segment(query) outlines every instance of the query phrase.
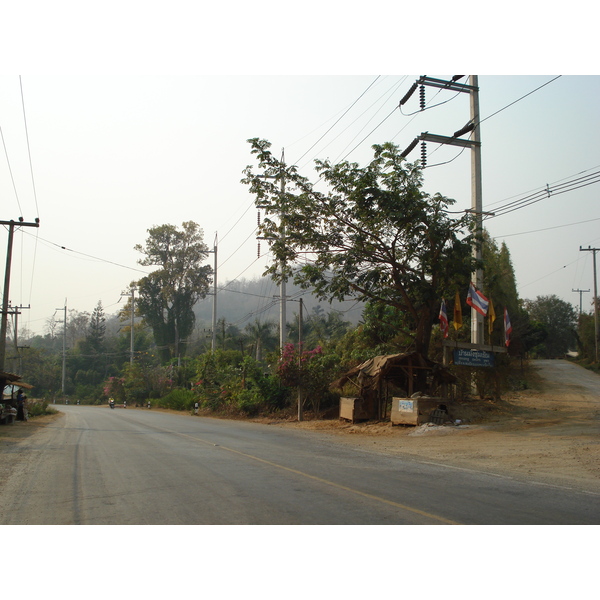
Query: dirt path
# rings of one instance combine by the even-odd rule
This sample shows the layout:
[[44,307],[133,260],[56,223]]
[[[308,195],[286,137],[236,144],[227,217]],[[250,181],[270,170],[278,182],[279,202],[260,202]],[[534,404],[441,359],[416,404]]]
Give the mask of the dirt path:
[[430,461],[505,475],[530,480],[600,493],[600,376],[566,361],[533,361],[531,366],[540,378],[540,389],[522,391],[499,403],[480,403],[472,411],[465,407],[466,424],[458,426],[413,427],[393,426],[389,423],[348,424],[335,420],[320,422],[287,423],[280,426],[316,430],[334,435],[340,442],[355,445],[370,451],[396,455],[411,455]]

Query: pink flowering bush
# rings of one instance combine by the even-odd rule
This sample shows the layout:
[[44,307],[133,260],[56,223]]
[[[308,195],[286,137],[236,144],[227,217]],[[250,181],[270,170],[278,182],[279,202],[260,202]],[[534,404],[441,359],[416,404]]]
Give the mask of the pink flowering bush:
[[277,368],[277,373],[283,385],[291,387],[297,387],[301,386],[305,401],[315,413],[319,412],[323,401],[332,402],[337,400],[337,396],[329,390],[329,385],[336,377],[339,358],[332,354],[324,354],[322,348],[318,346],[312,350],[299,353],[293,344],[286,344]]

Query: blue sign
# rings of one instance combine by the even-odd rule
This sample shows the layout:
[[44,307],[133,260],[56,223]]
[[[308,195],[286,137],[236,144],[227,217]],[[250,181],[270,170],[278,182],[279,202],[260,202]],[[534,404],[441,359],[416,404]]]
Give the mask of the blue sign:
[[453,353],[454,359],[454,364],[457,365],[479,367],[494,367],[494,355],[492,352],[470,349],[455,349]]

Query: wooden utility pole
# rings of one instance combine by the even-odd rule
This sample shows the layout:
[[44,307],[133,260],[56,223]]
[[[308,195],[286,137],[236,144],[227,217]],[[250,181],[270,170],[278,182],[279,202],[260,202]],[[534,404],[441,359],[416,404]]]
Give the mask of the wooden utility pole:
[[[22,374],[22,358],[19,352],[19,348],[27,348],[28,346],[19,347],[18,342],[18,317],[21,313],[20,310],[25,309],[29,309],[31,306],[16,306],[18,307],[9,306],[8,311],[14,318],[13,325],[13,343],[15,352],[15,356],[13,358],[13,368],[14,372],[18,374]],[[18,367],[16,366],[17,362],[18,360]]]
[[0,333],[0,371],[5,372],[6,344],[8,310],[10,286],[10,278],[12,255],[12,247],[15,227],[39,227],[39,219],[36,218],[34,223],[25,222],[21,216],[18,221],[11,220],[9,221],[0,221],[0,224],[5,225],[9,227],[9,233],[6,264],[4,285]]
[[599,331],[598,310],[598,300],[597,281],[596,258],[596,252],[600,251],[600,248],[594,248],[588,247],[587,249],[580,247],[580,251],[588,251],[593,252],[594,285],[594,307],[595,329],[595,361],[598,362],[598,358],[599,354],[598,350],[600,333]]

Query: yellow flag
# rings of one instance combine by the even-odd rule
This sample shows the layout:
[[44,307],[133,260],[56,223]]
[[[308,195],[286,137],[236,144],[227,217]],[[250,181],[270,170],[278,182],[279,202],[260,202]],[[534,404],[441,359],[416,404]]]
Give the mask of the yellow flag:
[[454,318],[453,325],[456,330],[460,329],[462,326],[462,313],[461,302],[458,290],[455,295],[454,308]]
[[492,335],[493,327],[496,316],[494,309],[493,303],[491,297],[489,298],[488,315],[488,331],[490,336]]

